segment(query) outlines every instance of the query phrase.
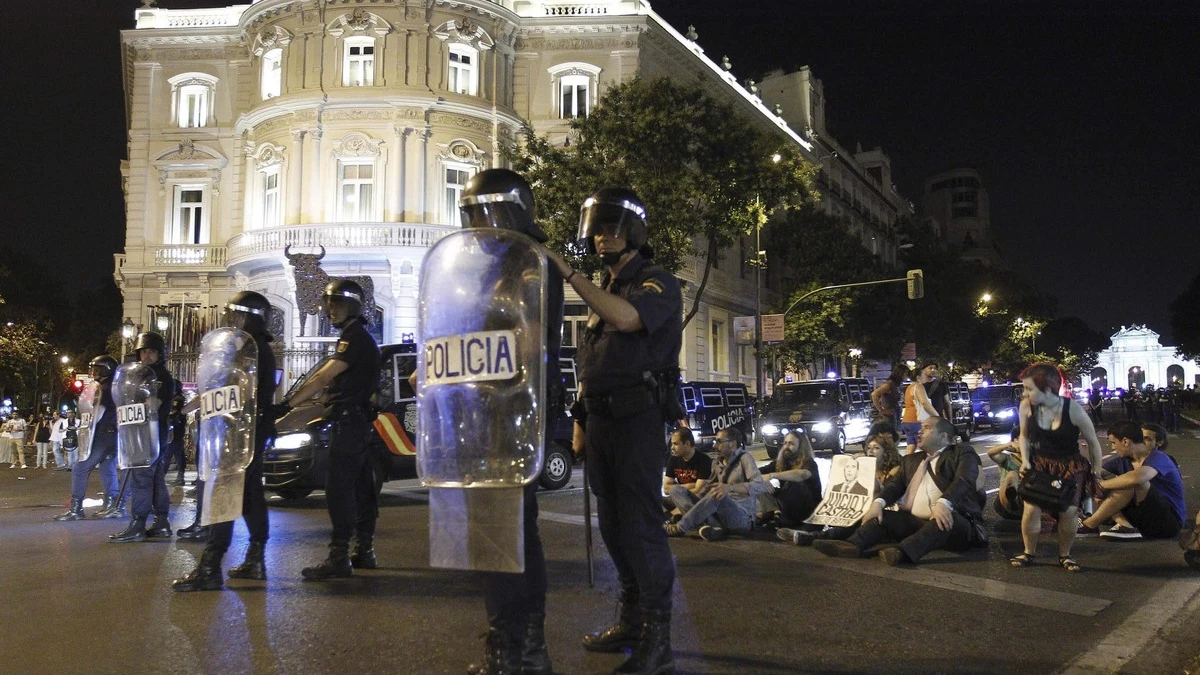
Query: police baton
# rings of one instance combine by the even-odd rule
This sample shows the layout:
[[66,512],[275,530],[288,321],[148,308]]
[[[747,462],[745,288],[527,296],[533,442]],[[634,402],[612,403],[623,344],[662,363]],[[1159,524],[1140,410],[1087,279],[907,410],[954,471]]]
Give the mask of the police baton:
[[587,565],[588,581],[589,588],[594,588],[594,573],[592,552],[591,496],[587,473],[588,471],[586,459],[583,463],[583,469],[582,473],[583,479],[584,519],[585,531],[585,544]]
[[[125,469],[116,500],[113,505],[114,509],[120,510],[121,505],[131,471],[131,469]],[[115,456],[112,461],[116,461]]]

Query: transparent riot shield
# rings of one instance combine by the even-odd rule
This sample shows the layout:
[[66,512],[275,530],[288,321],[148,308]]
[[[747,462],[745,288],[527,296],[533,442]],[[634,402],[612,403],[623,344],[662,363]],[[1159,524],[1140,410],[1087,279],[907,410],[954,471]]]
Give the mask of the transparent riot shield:
[[85,461],[90,455],[92,438],[94,437],[94,429],[95,423],[103,412],[101,404],[100,383],[92,379],[81,392],[77,401],[78,417],[77,421],[78,427],[76,431],[77,441],[77,461]]
[[226,327],[210,331],[203,337],[197,372],[200,403],[197,450],[197,459],[200,479],[205,481],[201,524],[206,525],[234,520],[241,516],[244,490],[245,471],[252,461],[255,444],[256,397],[258,351],[253,338],[244,331]]
[[113,378],[112,393],[116,409],[118,467],[122,469],[148,467],[159,457],[159,440],[158,409],[160,402],[157,396],[159,382],[152,368],[140,363],[127,363],[119,366]]
[[536,478],[541,470],[545,429],[545,282],[548,264],[536,244],[524,235],[504,229],[466,229],[443,238],[429,251],[422,264],[419,301],[417,469],[424,485],[430,487],[430,522],[431,564],[435,567],[513,572],[524,571],[523,530],[523,486]]

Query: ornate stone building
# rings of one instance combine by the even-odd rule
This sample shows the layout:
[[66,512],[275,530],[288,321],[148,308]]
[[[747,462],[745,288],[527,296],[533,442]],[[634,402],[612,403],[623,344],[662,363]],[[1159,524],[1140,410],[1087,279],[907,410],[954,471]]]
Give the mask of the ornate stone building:
[[1174,347],[1160,345],[1159,334],[1144,326],[1134,325],[1129,327],[1123,327],[1111,337],[1112,345],[1099,353],[1097,363],[1091,374],[1091,383],[1083,382],[1084,387],[1097,386],[1109,389],[1153,386],[1157,388],[1175,386],[1200,386],[1200,365],[1180,355]]
[[[368,276],[374,281],[376,333],[381,342],[401,342],[415,332],[418,275],[425,250],[457,226],[456,201],[471,174],[501,163],[500,149],[514,141],[526,119],[541,134],[565,138],[570,118],[588,114],[603,89],[638,73],[697,81],[751,119],[796,144],[814,161],[822,160],[807,138],[639,0],[255,0],[252,4],[201,10],[169,10],[149,6],[136,10],[136,28],[122,33],[129,158],[122,162],[127,218],[125,252],[116,256],[115,276],[124,296],[124,314],[139,326],[165,323],[173,348],[185,354],[227,298],[241,288],[263,292],[280,311],[273,319],[288,383],[329,346],[328,328],[302,313],[296,299],[307,291],[286,254],[320,256],[321,269],[334,276]],[[733,317],[753,314],[754,275],[732,263],[714,271],[701,310],[688,327],[682,363],[688,378],[754,381],[753,352],[734,340]],[[585,314],[579,299],[570,297],[563,342],[573,345]],[[699,267],[694,260],[680,272],[691,300]]]

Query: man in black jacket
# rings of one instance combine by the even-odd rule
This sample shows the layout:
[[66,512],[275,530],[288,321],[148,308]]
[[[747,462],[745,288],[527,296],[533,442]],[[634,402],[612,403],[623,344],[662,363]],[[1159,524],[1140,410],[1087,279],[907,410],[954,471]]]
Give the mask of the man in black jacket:
[[[903,458],[902,471],[884,484],[881,495],[863,516],[863,525],[848,540],[816,540],[813,547],[827,556],[858,557],[877,544],[886,542],[896,544],[879,550],[880,557],[888,566],[904,562],[914,563],[934,549],[962,550],[987,543],[981,527],[984,497],[976,487],[981,461],[972,446],[952,444],[955,434],[954,426],[947,418],[935,417],[924,420],[919,433],[918,451]],[[898,504],[898,511],[883,510],[890,504]]]

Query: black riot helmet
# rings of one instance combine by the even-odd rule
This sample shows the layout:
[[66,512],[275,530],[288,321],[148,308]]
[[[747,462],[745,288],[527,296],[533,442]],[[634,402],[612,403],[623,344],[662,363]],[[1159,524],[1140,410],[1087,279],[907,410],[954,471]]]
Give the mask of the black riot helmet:
[[648,235],[646,209],[637,194],[628,188],[606,187],[595,192],[584,201],[581,210],[578,233],[578,244],[592,254],[596,253],[594,237],[603,234],[623,237],[626,241],[626,250],[640,250],[646,243]]
[[539,242],[546,242],[548,237],[535,222],[535,204],[532,191],[527,181],[516,172],[506,169],[487,169],[473,176],[465,187],[459,201],[459,210],[463,229],[472,228],[493,227],[514,230],[527,235]]
[[326,285],[322,298],[322,305],[334,325],[340,329],[354,319],[362,315],[365,299],[364,291],[358,283],[348,279],[333,279]]
[[138,334],[133,352],[137,353],[144,349],[151,349],[157,351],[159,356],[159,362],[165,362],[167,355],[167,351],[165,339],[162,335],[156,332],[151,331]]
[[252,291],[243,291],[236,294],[226,303],[222,317],[222,325],[243,330],[252,335],[261,335],[267,333],[267,319],[271,306],[268,300],[262,294]]
[[113,357],[106,354],[95,356],[88,364],[89,375],[95,379],[99,380],[111,378],[113,374],[118,366],[117,360]]

